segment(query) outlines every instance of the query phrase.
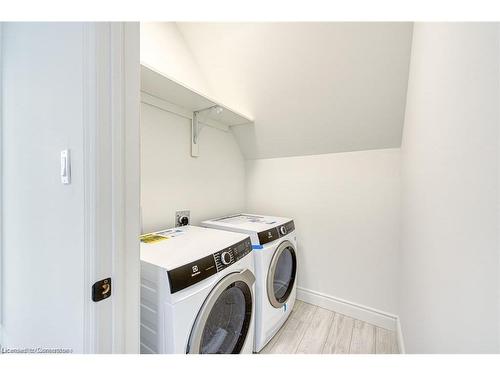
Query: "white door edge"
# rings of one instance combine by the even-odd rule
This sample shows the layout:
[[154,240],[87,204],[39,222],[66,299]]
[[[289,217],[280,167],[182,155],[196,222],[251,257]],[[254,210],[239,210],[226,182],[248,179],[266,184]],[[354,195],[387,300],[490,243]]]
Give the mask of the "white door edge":
[[83,88],[84,92],[83,113],[84,135],[83,133],[84,155],[84,182],[85,186],[84,191],[84,250],[85,248],[84,261],[85,276],[84,283],[85,287],[84,336],[84,349],[86,353],[94,353],[97,346],[95,342],[95,307],[90,299],[91,293],[91,285],[94,279],[94,265],[96,261],[95,246],[96,239],[95,238],[96,216],[95,210],[96,202],[96,182],[97,178],[95,174],[96,160],[95,152],[97,139],[96,130],[97,107],[94,99],[96,92],[96,33],[93,24],[86,24],[84,27],[83,50],[83,70]]

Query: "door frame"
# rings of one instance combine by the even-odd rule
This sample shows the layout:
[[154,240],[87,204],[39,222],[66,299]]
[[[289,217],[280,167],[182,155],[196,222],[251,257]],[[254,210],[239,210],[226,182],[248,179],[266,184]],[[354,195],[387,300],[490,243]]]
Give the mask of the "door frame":
[[[83,126],[82,137],[84,148],[84,199],[82,203],[84,210],[84,292],[85,298],[83,316],[85,353],[139,353],[140,295],[140,259],[139,255],[140,211],[140,78],[139,23],[104,23],[90,22],[83,24],[82,52],[83,64]],[[112,277],[112,297],[96,303],[91,300],[92,283],[107,277]],[[2,256],[4,248],[2,206],[3,170],[0,162],[0,296],[3,288]],[[3,46],[2,23],[0,21],[0,154],[3,154],[2,143],[3,68],[2,61]],[[2,298],[0,298],[0,346],[3,341]]]
[[[140,260],[139,255],[140,213],[140,132],[139,121],[140,99],[139,23],[94,23],[84,24],[83,52],[84,64],[83,80],[84,100],[83,106],[84,174],[85,195],[84,202],[85,221],[84,230],[85,264],[85,309],[84,313],[85,353],[139,353]],[[91,299],[91,287],[97,280],[112,277],[112,298],[95,303]]]

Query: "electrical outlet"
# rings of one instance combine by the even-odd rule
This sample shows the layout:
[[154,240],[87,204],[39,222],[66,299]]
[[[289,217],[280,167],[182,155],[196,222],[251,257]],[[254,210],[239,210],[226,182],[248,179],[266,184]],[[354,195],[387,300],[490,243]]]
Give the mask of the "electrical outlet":
[[190,223],[190,211],[188,210],[182,210],[180,211],[176,211],[175,218],[175,227],[183,226],[191,224]]

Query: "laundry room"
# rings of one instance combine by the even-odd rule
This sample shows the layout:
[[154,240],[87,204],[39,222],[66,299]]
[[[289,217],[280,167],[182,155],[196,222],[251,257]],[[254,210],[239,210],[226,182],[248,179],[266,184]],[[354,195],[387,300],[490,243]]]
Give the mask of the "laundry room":
[[[412,276],[404,271],[413,255],[400,252],[401,243],[414,235],[411,227],[402,227],[403,216],[412,217],[413,192],[403,185],[416,177],[411,169],[420,157],[413,139],[402,136],[406,120],[406,133],[412,132],[413,106],[421,105],[419,87],[410,85],[419,79],[417,70],[410,73],[412,46],[420,58],[419,42],[430,32],[448,33],[436,26],[419,25],[415,36],[413,23],[202,23],[141,23],[141,214],[143,234],[186,224],[242,232],[250,235],[256,262],[256,304],[254,353],[406,353],[399,311],[415,302],[402,293],[402,280]],[[289,302],[278,304],[267,287],[271,260],[258,260],[263,242],[258,232],[278,229],[289,221],[294,227],[292,253],[283,254],[281,275],[292,289]],[[425,350],[416,338],[432,334],[424,330],[415,333],[410,350]],[[205,323],[213,341],[229,342],[217,336],[222,330]],[[273,311],[281,310],[282,317],[275,320],[262,311],[265,305]],[[158,352],[145,338],[143,352]],[[154,330],[143,321],[142,332],[147,337]],[[404,312],[414,321],[418,308]],[[460,26],[452,26],[449,32],[461,34]],[[228,316],[216,324],[227,325],[232,318]],[[407,174],[405,181],[401,171],[405,162]],[[488,347],[485,340],[476,349]],[[476,32],[488,34],[487,27]],[[405,287],[416,282],[410,278]]]
[[[283,341],[270,344],[266,351],[279,353],[364,352],[383,352],[397,352],[396,319],[396,271],[399,220],[400,156],[398,148],[403,120],[412,28],[411,23],[375,24],[215,24],[141,23],[141,213],[143,234],[175,227],[184,210],[189,211],[189,224],[198,225],[204,220],[245,213],[290,218],[297,226],[297,296],[304,304],[297,314],[293,335],[285,326],[279,333]],[[342,44],[326,53],[322,46],[330,40],[339,40]],[[356,94],[357,106],[370,107],[361,113],[349,102]],[[318,102],[326,95],[337,98],[334,103]],[[343,331],[350,331],[344,341],[335,343]],[[339,71],[331,75],[330,65],[335,62]],[[198,129],[194,129],[193,112],[197,112]],[[308,87],[314,88],[311,94],[302,95]],[[358,347],[350,344],[363,338]],[[356,93],[363,88],[363,96]]]
[[280,361],[280,353],[295,358],[340,358],[329,354],[346,354],[343,358],[380,357],[398,360],[405,354],[500,354],[499,253],[500,23],[384,21],[216,21],[218,17],[196,21],[77,22],[0,22],[0,273],[0,353],[36,353],[136,354],[143,361],[179,357],[148,354],[248,354],[243,361]]

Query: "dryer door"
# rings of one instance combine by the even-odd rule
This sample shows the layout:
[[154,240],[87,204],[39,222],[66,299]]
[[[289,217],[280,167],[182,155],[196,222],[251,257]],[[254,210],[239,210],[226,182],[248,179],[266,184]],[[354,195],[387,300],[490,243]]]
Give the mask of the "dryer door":
[[267,279],[267,288],[268,298],[271,305],[277,308],[281,308],[285,304],[293,289],[296,277],[297,263],[295,248],[290,241],[284,241],[279,246],[275,252],[270,263]]
[[244,345],[248,335],[254,309],[252,287],[255,281],[253,273],[248,269],[241,272],[229,274],[216,285],[205,301],[197,317],[190,336],[187,351],[189,353],[207,354],[211,353],[224,354],[236,354],[240,352]]

